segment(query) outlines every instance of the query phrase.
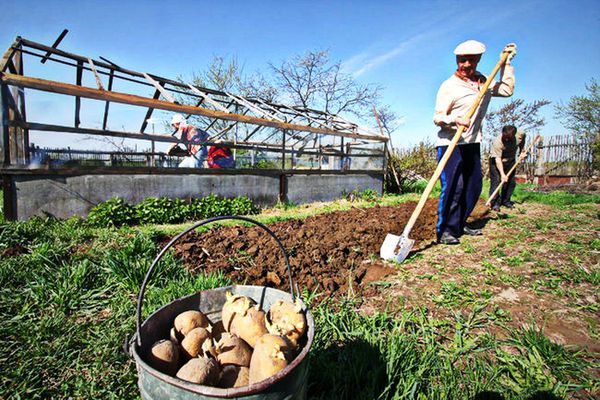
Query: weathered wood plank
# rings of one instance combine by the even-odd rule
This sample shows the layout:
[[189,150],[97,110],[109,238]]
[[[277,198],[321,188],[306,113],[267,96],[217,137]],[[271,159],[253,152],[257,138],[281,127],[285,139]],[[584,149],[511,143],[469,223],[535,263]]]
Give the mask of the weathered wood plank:
[[[110,101],[106,101],[105,106],[103,120],[103,130],[106,129]],[[111,91],[112,89],[114,77],[114,69],[111,69],[110,72],[108,84],[108,91]]]
[[[55,41],[51,47],[52,49],[56,49],[68,32],[68,30],[66,29],[64,29]],[[40,60],[41,63],[45,63],[47,60],[47,59],[52,53],[51,51],[47,51],[46,55]]]
[[210,97],[207,93],[201,91],[196,87],[190,84],[186,85],[197,95],[204,99],[209,103],[219,110],[226,113],[230,113],[228,109],[224,107],[220,104],[211,98]]
[[[140,129],[140,133],[144,133],[146,128],[148,124],[148,120],[150,119],[154,109],[153,107],[149,107],[147,111]],[[153,99],[158,99],[160,96],[161,92],[158,90],[156,90],[153,96]]]
[[177,104],[177,102],[173,96],[157,81],[155,80],[146,73],[143,73],[144,77],[160,92],[167,101]]
[[88,62],[93,73],[99,90],[104,90],[104,88],[100,77],[93,62],[90,58],[88,58]]
[[2,165],[5,166],[10,165],[11,161],[10,150],[10,138],[9,115],[9,111],[8,96],[11,96],[10,92],[7,85],[1,83],[0,88],[0,123],[2,127],[2,134],[0,138],[0,147],[2,151]]
[[25,77],[8,73],[1,77],[2,82],[12,85],[67,95],[79,96],[94,99],[146,107],[153,107],[158,109],[222,119],[272,127],[294,131],[305,131],[329,135],[364,139],[382,142],[386,142],[388,138],[383,138],[378,136],[374,137],[370,135],[345,133],[332,130],[267,120],[253,117],[196,107],[188,105],[176,104],[168,102],[125,93],[102,91],[96,89],[31,77]]
[[8,64],[17,48],[19,48],[21,38],[17,37],[13,43],[11,45],[5,52],[0,60],[0,72],[3,72],[8,66]]
[[[74,125],[75,127],[79,127],[80,123],[80,114],[81,100],[79,96],[75,96],[75,108]],[[83,65],[83,61],[78,61],[78,64],[76,72],[76,85],[80,87],[81,87],[82,83]]]

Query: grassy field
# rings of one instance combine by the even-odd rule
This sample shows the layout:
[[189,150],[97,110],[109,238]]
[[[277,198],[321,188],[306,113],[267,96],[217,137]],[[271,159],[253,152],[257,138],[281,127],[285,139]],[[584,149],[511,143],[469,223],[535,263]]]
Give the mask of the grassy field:
[[[136,299],[142,278],[159,249],[155,243],[159,235],[180,232],[184,225],[112,229],[94,229],[77,219],[61,220],[36,218],[28,221],[0,225],[0,380],[0,398],[13,399],[57,398],[98,398],[139,399],[134,363],[123,350],[123,342],[134,332]],[[310,356],[309,397],[315,399],[480,399],[593,398],[599,393],[598,356],[576,347],[558,344],[547,337],[539,326],[506,327],[501,334],[481,333],[480,327],[492,320],[500,327],[507,317],[501,310],[485,308],[489,295],[484,291],[465,292],[459,286],[447,284],[436,291],[437,304],[453,311],[455,305],[468,298],[467,308],[435,317],[426,306],[390,310],[383,307],[375,312],[361,313],[352,298],[340,303],[317,302],[318,293],[303,293],[315,316],[316,336]],[[148,290],[144,309],[145,315],[160,306],[189,293],[230,283],[225,275],[191,276],[174,257],[167,255],[163,260]],[[533,194],[520,187],[515,197],[530,204],[543,203],[556,215],[574,204],[580,204],[580,211],[597,231],[599,196],[573,195],[565,193]],[[364,200],[350,204],[346,201],[299,207],[283,206],[267,211],[256,218],[265,222],[306,216],[350,207],[397,203],[418,197],[407,195]],[[597,238],[590,250],[587,243],[570,243],[580,252],[600,250]],[[598,289],[598,264],[586,267],[593,278],[590,284]],[[547,228],[551,220],[540,215],[535,221],[539,230]],[[507,283],[520,278],[515,275],[506,274]]]

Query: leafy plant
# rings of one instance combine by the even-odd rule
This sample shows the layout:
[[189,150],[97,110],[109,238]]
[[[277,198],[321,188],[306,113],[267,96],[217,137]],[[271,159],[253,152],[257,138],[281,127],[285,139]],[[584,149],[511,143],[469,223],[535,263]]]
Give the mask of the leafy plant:
[[98,227],[129,225],[136,223],[137,221],[135,209],[128,203],[122,199],[117,197],[114,197],[93,207],[88,214],[87,221],[90,225]]
[[119,198],[114,198],[99,204],[91,210],[87,220],[90,225],[95,227],[130,225],[138,223],[143,224],[172,224],[227,215],[250,215],[258,213],[260,209],[246,196],[241,196],[234,198],[220,198],[213,194],[211,194],[203,198],[193,199],[189,203],[181,199],[159,198],[146,198],[133,207]]
[[135,206],[136,215],[138,222],[144,224],[153,223],[157,224],[180,223],[189,218],[190,210],[188,203],[181,199],[172,199],[163,197],[161,198],[147,198],[143,200]]

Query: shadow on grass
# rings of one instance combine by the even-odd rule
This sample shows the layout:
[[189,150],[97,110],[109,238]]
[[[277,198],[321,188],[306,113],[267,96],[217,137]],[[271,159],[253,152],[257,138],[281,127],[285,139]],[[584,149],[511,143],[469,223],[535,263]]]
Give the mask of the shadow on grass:
[[[539,391],[523,399],[526,400],[565,400],[561,397],[557,396],[550,392],[546,391]],[[505,397],[500,394],[496,392],[490,391],[484,391],[486,392],[481,392],[474,396],[472,400],[505,400]]]
[[356,339],[311,352],[309,375],[309,386],[308,399],[372,399],[380,394],[388,385],[388,381],[386,369],[386,362],[378,349],[374,346],[362,339]]

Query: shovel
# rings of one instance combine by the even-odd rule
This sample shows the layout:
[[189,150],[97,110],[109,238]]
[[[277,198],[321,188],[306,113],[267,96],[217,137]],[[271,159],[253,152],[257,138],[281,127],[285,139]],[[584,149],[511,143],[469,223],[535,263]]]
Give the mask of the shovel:
[[[505,182],[501,182],[498,186],[490,196],[485,205],[489,207],[491,204],[493,200],[498,194]],[[527,155],[531,150],[535,144],[536,143],[540,140],[541,136],[538,134],[534,139],[529,145],[523,154]],[[513,166],[506,175],[506,176],[510,176],[516,169],[522,160],[519,157],[519,159]]]
[[[436,169],[429,181],[401,236],[391,234],[387,234],[380,249],[380,257],[387,260],[394,260],[398,262],[404,261],[415,243],[415,239],[410,239],[409,235],[427,200],[435,184],[439,178],[446,164],[464,131],[464,126],[459,126],[451,142],[440,160]],[[506,61],[510,53],[503,51],[498,62],[487,79],[484,85],[481,89],[477,97],[466,116],[470,120],[475,113],[479,106],[494,77]]]

